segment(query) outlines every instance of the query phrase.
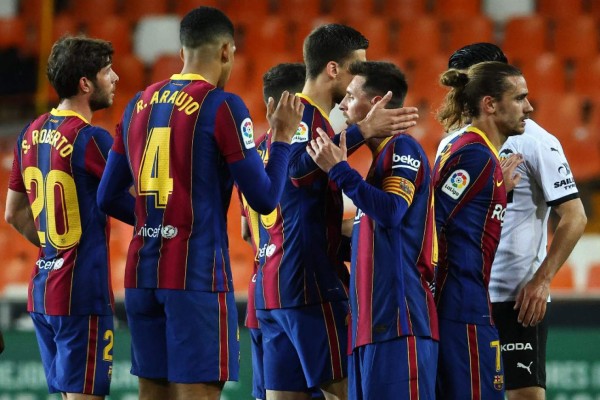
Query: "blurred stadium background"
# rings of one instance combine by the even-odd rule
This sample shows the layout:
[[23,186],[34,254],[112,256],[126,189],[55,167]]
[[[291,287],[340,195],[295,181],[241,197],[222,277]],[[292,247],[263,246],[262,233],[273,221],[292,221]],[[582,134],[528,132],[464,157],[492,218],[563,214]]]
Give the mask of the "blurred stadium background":
[[[180,71],[178,28],[179,18],[194,6],[207,5],[222,8],[236,24],[236,51],[234,71],[226,89],[241,95],[248,106],[258,131],[266,129],[261,84],[262,73],[277,63],[302,60],[302,39],[318,24],[335,22],[351,24],[371,40],[367,58],[393,61],[405,71],[409,84],[408,104],[420,107],[420,125],[410,130],[432,157],[443,132],[433,116],[445,93],[436,80],[446,68],[448,55],[461,46],[478,40],[499,43],[513,63],[523,69],[535,110],[533,118],[562,141],[588,214],[587,232],[552,284],[553,306],[548,358],[548,399],[600,400],[600,312],[600,59],[600,0],[0,0],[0,186],[6,191],[15,137],[29,120],[58,102],[45,77],[45,63],[51,44],[62,35],[81,33],[111,41],[115,47],[114,68],[120,78],[113,108],[96,113],[92,122],[112,131],[129,99],[147,84]],[[27,282],[38,252],[15,232],[2,218],[0,225],[0,256],[4,264],[0,276],[0,329],[6,334],[7,350],[0,358],[0,400],[55,399],[45,394],[45,385],[31,324],[25,310]],[[111,247],[113,287],[118,300],[117,317],[118,325],[112,399],[134,399],[136,395],[136,381],[129,373],[128,336],[122,303],[124,263],[132,228],[113,221]],[[252,257],[250,248],[241,238],[239,204],[234,196],[229,212],[229,230],[231,259],[240,313],[243,318],[246,289],[250,276]],[[249,399],[250,366],[247,333],[242,329],[242,381],[227,386],[224,399]],[[350,161],[364,173],[370,164],[370,153],[360,150]],[[0,198],[4,209],[4,194]]]

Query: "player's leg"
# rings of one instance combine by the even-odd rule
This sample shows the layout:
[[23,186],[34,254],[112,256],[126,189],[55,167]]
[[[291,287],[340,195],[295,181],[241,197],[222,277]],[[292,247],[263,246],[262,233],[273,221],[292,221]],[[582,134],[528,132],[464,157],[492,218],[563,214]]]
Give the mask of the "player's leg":
[[547,325],[545,318],[539,325],[531,327],[523,327],[517,320],[519,310],[514,310],[515,302],[492,303],[494,321],[500,334],[501,349],[505,372],[507,395],[508,400],[545,400],[546,373],[545,366],[546,357]]
[[153,289],[131,289],[125,288],[125,306],[127,314],[129,328],[131,333],[132,374],[138,376],[139,394],[139,400],[160,400],[169,398],[169,386],[167,378],[166,331],[166,318],[163,307],[157,300]]
[[440,331],[439,354],[436,388],[438,398],[457,399],[469,398],[475,400],[479,399],[488,400],[504,400],[504,377],[500,352],[500,343],[496,328],[489,325],[475,325],[452,321],[440,318],[439,323]]
[[52,386],[52,383],[55,379],[55,374],[56,352],[57,354],[56,344],[54,340],[55,334],[53,327],[47,320],[47,316],[37,313],[30,313],[36,333],[36,337],[47,382],[49,393],[55,393],[60,392]]
[[258,400],[266,400],[266,394],[264,386],[263,361],[263,339],[261,330],[256,328],[249,328],[251,343],[252,369],[253,376],[252,377],[252,396]]
[[54,316],[48,317],[56,333],[55,339],[57,351],[54,380],[52,384],[58,391],[65,393],[67,399],[102,399],[109,394],[112,369],[114,338],[113,315],[84,315],[82,316]]
[[172,400],[205,399],[219,399],[225,381],[237,381],[239,372],[239,334],[237,324],[237,312],[233,292],[206,292],[157,289],[157,296],[165,303],[166,323],[166,336],[168,360],[168,379],[172,387]]
[[257,315],[261,328],[263,339],[263,364],[264,382],[267,399],[284,400],[308,400],[310,397],[299,357],[292,341],[283,327],[282,319],[286,311],[282,310],[257,310]]

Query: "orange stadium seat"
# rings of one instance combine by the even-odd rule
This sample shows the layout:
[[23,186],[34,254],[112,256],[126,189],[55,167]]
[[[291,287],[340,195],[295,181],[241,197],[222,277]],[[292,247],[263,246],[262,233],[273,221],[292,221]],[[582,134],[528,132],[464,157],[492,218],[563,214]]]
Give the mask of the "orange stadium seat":
[[226,0],[221,3],[224,5],[224,11],[234,23],[251,24],[258,24],[271,13],[270,5],[268,0],[253,0],[250,7],[248,0]]
[[448,33],[445,45],[446,49],[449,54],[466,45],[476,42],[494,42],[494,30],[493,21],[486,16],[481,15],[466,17],[459,17],[447,19],[444,23],[447,28]]
[[117,96],[132,97],[132,95],[139,91],[144,89],[146,84],[145,75],[145,67],[141,60],[139,60],[134,54],[122,54],[113,58],[113,69],[119,77],[119,81],[117,83]]
[[242,54],[236,54],[234,58],[234,63],[232,72],[231,72],[229,80],[226,85],[226,90],[233,93],[240,94],[244,92],[248,88],[249,84],[249,79],[250,75],[249,72],[250,64],[246,55]]
[[596,291],[600,291],[600,263],[595,263],[590,266],[588,270],[587,284],[587,288]]
[[67,34],[72,35],[76,35],[81,32],[80,25],[77,19],[68,14],[62,13],[54,18],[52,27],[53,31],[53,40],[56,40],[62,36]]
[[292,21],[289,26],[291,39],[290,48],[293,55],[302,59],[303,51],[303,44],[305,39],[311,32],[315,28],[322,25],[337,22],[332,16],[321,16],[316,19],[302,23]]
[[583,4],[585,0],[571,0],[567,1],[561,0],[537,0],[537,10],[538,14],[555,19],[565,19],[576,18],[584,13],[584,9]]
[[103,19],[92,21],[88,26],[88,35],[92,37],[100,38],[111,42],[115,51],[115,57],[131,53],[132,45],[131,36],[132,38],[132,33],[129,22],[125,19],[116,15],[114,15]]
[[535,100],[548,96],[552,96],[566,92],[566,84],[565,67],[561,58],[551,53],[547,53],[535,58],[529,58],[520,65],[520,67],[527,82],[529,93],[529,98]]
[[576,63],[573,78],[573,89],[576,93],[590,97],[600,97],[600,56],[597,56],[591,59],[584,59],[580,60]]
[[427,13],[426,0],[385,0],[383,6],[383,13],[386,17],[400,21],[413,20],[423,16]]
[[575,18],[557,20],[553,36],[554,52],[568,59],[573,59],[590,58],[598,54],[598,27],[597,20],[590,16],[586,15]]
[[367,50],[367,58],[373,60],[380,59],[384,56],[390,53],[390,22],[388,18],[381,16],[374,16],[364,17],[359,23],[357,22],[353,27],[362,33],[369,41],[369,46]]
[[287,19],[277,16],[270,16],[264,18],[261,23],[254,23],[246,24],[242,52],[248,56],[259,57],[267,57],[272,53],[287,52],[290,48],[290,43],[291,39],[288,34],[289,30]]
[[433,54],[428,58],[424,58],[416,61],[414,66],[407,75],[409,90],[413,99],[419,104],[424,103],[428,105],[432,108],[438,108],[442,103],[445,95],[447,91],[439,82],[440,75],[447,70],[447,57],[441,54]]
[[441,25],[439,20],[434,17],[427,16],[416,20],[406,21],[401,23],[398,33],[397,44],[397,50],[400,56],[408,60],[415,60],[429,57],[433,54],[440,52],[442,50],[441,41]]
[[71,16],[76,20],[81,23],[87,24],[93,21],[101,20],[113,15],[117,12],[117,0],[79,0],[77,1],[71,1],[68,11]]
[[522,61],[531,58],[535,58],[548,50],[548,43],[549,39],[548,34],[548,23],[546,17],[536,15],[511,18],[506,24],[504,34],[503,49],[509,58],[509,62]]
[[367,18],[375,13],[374,6],[372,1],[356,0],[340,0],[335,3],[331,10],[331,15],[338,23],[341,22],[345,23],[353,27],[360,22],[363,18]]
[[434,0],[434,13],[439,16],[445,18],[449,18],[475,16],[481,13],[481,0]]
[[221,2],[220,0],[177,0],[175,3],[175,10],[174,8],[175,13],[181,16],[186,14],[193,9],[202,6],[209,6],[213,7],[220,8]]
[[168,14],[168,0],[128,0],[123,2],[122,11],[121,15],[130,22],[134,23],[144,16]]
[[555,276],[550,285],[551,293],[555,290],[560,291],[570,291],[574,289],[574,284],[573,269],[569,264],[565,263],[558,272]]
[[277,11],[280,16],[288,18],[291,20],[306,23],[318,17],[321,13],[321,0],[282,0],[278,2],[278,9]]
[[178,55],[162,55],[157,58],[152,67],[150,77],[150,83],[156,82],[170,78],[174,74],[180,73],[183,66],[183,62]]
[[39,24],[41,16],[42,8],[42,3],[46,0],[20,0],[20,17],[22,17],[27,25],[35,24]]
[[0,18],[0,49],[17,48],[17,49],[21,48],[25,45],[26,35],[26,27],[24,21],[18,17],[12,18]]

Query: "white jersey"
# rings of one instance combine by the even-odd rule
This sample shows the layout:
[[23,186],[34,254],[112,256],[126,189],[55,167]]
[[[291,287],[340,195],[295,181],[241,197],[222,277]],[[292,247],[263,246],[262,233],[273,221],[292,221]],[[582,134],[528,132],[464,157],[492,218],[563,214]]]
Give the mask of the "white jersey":
[[[557,206],[564,202],[579,197],[574,179],[560,143],[556,138],[532,120],[527,120],[524,134],[509,137],[500,150],[500,157],[505,158],[516,153],[522,154],[524,161],[515,171],[521,174],[521,181],[508,196],[508,203],[499,244],[492,267],[489,286],[490,300],[494,302],[515,301],[519,291],[531,278],[546,256],[547,240],[547,223],[551,206]],[[452,138],[464,131],[462,129],[443,139],[438,150],[438,154]]]

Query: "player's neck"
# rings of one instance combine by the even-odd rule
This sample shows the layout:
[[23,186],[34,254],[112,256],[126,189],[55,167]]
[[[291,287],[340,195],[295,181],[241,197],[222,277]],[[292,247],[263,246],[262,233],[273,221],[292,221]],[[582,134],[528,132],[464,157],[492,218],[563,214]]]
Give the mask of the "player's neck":
[[83,98],[80,96],[75,96],[68,99],[63,99],[56,108],[58,110],[68,110],[73,111],[85,118],[86,120],[91,122],[93,113],[89,105],[89,102],[87,98]]
[[378,153],[378,150],[380,145],[383,141],[386,138],[373,138],[366,140],[365,145],[370,149],[374,159]]
[[483,119],[477,119],[472,121],[471,125],[476,128],[484,132],[490,142],[495,148],[498,152],[507,139],[507,136],[502,134],[499,130],[496,124],[492,121],[488,119],[487,120],[482,118]]
[[330,89],[330,85],[325,82],[321,82],[320,76],[314,79],[308,79],[305,83],[302,93],[308,97],[320,108],[329,115],[334,106],[333,96]]

